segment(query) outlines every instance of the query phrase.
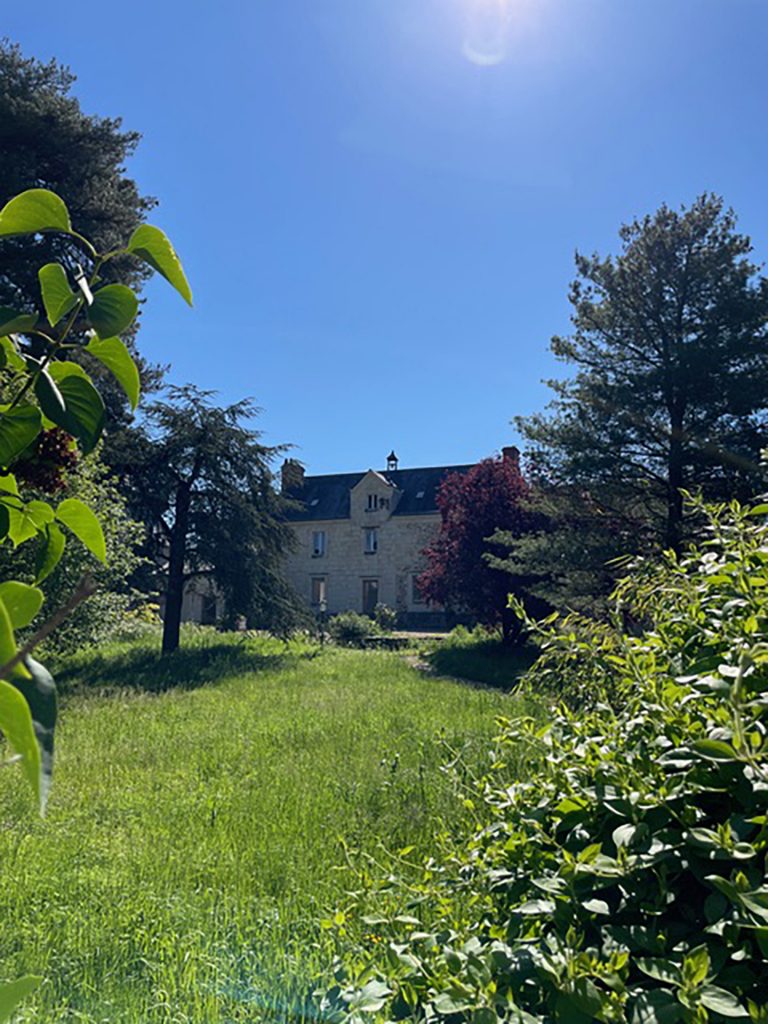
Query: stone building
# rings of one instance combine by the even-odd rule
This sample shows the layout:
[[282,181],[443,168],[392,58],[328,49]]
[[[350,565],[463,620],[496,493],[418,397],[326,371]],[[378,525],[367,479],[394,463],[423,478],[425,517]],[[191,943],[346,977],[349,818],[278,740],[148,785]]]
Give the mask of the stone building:
[[440,515],[436,503],[436,492],[447,473],[469,471],[470,465],[399,469],[397,457],[391,452],[384,470],[307,477],[300,463],[287,459],[282,468],[282,492],[296,503],[289,517],[296,531],[297,547],[287,558],[286,577],[297,593],[315,610],[326,609],[329,615],[349,610],[370,614],[379,602],[398,610],[402,624],[412,628],[432,628],[444,625],[443,610],[426,604],[419,594],[415,581],[424,564],[421,553],[440,527]]

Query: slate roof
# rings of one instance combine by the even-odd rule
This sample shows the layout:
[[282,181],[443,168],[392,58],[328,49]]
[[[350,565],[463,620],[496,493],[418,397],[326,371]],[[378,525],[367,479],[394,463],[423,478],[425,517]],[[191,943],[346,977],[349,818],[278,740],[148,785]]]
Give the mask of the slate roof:
[[[303,487],[291,491],[289,497],[301,506],[288,514],[288,520],[301,522],[350,518],[350,491],[366,476],[365,472],[311,476],[305,476]],[[464,473],[473,467],[469,465],[415,468],[391,471],[381,470],[375,471],[403,492],[392,517],[437,513],[436,492],[444,477],[449,473],[458,472]]]

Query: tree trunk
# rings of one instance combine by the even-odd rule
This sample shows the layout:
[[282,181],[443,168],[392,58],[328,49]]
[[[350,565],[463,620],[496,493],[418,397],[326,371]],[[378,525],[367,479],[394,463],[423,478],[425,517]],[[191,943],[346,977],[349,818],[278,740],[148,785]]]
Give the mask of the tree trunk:
[[679,553],[682,544],[683,498],[681,491],[684,485],[683,470],[683,442],[682,417],[675,414],[672,418],[668,459],[668,479],[667,518],[665,538],[665,547]]
[[180,637],[180,630],[184,583],[185,558],[190,502],[190,485],[184,481],[177,487],[174,512],[174,523],[170,537],[168,576],[166,589],[162,644],[162,654],[172,653],[178,649]]

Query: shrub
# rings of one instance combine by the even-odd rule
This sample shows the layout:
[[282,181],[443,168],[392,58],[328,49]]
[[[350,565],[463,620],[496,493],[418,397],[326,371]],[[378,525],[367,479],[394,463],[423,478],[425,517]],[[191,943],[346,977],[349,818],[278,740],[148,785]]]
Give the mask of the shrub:
[[374,613],[374,621],[383,631],[388,632],[393,630],[397,627],[398,614],[396,610],[384,603],[379,603],[375,606]]
[[352,611],[348,611],[333,616],[328,623],[328,631],[333,641],[343,646],[361,646],[364,639],[369,636],[381,634],[381,630],[377,623],[366,616]]
[[[591,700],[578,711],[558,704],[546,728],[527,720],[504,723],[499,757],[471,800],[480,822],[465,842],[446,844],[443,857],[424,866],[415,880],[394,857],[380,883],[358,907],[376,906],[378,917],[360,925],[358,941],[346,940],[336,985],[322,997],[323,1007],[331,1020],[359,1019],[375,1013],[387,1018],[491,1024],[496,1021],[640,1024],[768,1019],[768,881],[766,877],[768,765],[768,504],[749,509],[733,505],[709,510],[706,541],[681,561],[669,554],[661,563],[639,563],[614,595],[616,618],[591,647],[577,628],[561,629],[555,620],[536,628],[540,642],[549,645],[545,670],[552,673],[557,662],[579,677],[575,692]],[[503,767],[504,751],[530,751],[532,769],[512,780]],[[645,624],[633,635],[619,627],[619,612]],[[377,940],[362,938],[364,926]]]

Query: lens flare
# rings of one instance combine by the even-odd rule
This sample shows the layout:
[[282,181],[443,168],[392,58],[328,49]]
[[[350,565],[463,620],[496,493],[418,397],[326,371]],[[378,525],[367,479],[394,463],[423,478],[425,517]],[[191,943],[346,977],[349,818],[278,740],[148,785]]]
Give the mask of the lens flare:
[[493,66],[501,63],[507,56],[514,6],[521,6],[522,0],[468,0],[469,5],[465,12],[466,24],[463,51],[468,60],[479,66]]

